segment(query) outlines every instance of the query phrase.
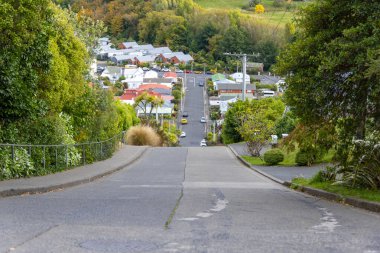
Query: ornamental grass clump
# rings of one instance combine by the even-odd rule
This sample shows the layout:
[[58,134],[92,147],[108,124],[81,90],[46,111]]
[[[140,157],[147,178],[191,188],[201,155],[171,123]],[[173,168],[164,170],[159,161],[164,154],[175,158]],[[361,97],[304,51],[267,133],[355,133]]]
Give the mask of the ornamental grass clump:
[[154,130],[154,129],[148,126],[132,126],[128,131],[126,137],[127,144],[131,145],[142,146],[161,146],[162,142],[161,138],[160,137]]
[[276,165],[284,160],[284,156],[283,152],[279,149],[275,148],[277,149],[272,149],[265,152],[264,157],[264,161],[269,165]]

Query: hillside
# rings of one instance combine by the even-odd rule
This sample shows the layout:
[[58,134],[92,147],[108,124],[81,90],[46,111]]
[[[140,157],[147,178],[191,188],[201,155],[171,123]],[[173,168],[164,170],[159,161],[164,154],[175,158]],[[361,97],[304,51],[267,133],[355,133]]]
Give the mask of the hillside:
[[261,3],[265,9],[265,13],[261,14],[254,14],[254,7],[249,7],[249,0],[195,0],[195,2],[204,8],[209,9],[241,9],[245,13],[250,14],[257,18],[262,19],[270,24],[281,25],[291,22],[291,21],[299,7],[305,5],[306,3],[302,1],[293,1],[290,3],[285,2],[281,4],[277,5],[275,0],[262,0]]

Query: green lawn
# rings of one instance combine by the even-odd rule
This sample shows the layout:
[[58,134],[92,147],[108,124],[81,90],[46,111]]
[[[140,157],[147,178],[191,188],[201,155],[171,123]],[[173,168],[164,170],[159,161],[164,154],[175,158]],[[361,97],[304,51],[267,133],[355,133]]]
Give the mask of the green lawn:
[[[284,161],[280,163],[279,162],[279,166],[296,166],[295,158],[297,153],[299,150],[297,149],[295,150],[287,153],[284,149],[283,151],[285,156],[284,157]],[[242,158],[253,165],[266,165],[264,161],[258,157],[246,156],[242,156]],[[327,163],[331,162],[333,157],[335,153],[334,150],[330,150],[325,156],[315,162],[316,164],[321,163]]]
[[308,186],[310,187],[319,189],[338,194],[345,197],[352,197],[376,202],[380,202],[380,191],[373,190],[357,189],[348,188],[344,186],[338,185],[334,185],[333,186],[331,182],[310,182],[311,180],[303,178],[296,178],[292,180],[292,183],[304,186]]
[[[242,10],[246,14],[250,14],[256,18],[261,19],[269,24],[276,25],[283,25],[290,22],[293,18],[296,10],[299,6],[306,4],[303,2],[292,2],[292,8],[288,9],[285,7],[273,7],[274,0],[262,0],[262,5],[263,3],[265,9],[265,13],[261,14],[255,14],[253,10],[246,10],[248,11]],[[196,0],[194,1],[204,8],[209,9],[242,9],[243,7],[247,7],[249,0]]]

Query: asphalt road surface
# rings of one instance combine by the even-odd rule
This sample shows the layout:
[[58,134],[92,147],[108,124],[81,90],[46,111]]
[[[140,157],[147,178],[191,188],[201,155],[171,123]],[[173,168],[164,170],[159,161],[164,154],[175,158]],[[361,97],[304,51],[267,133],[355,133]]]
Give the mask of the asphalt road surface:
[[[186,78],[184,106],[184,111],[187,111],[189,116],[187,118],[188,124],[184,125],[180,125],[181,131],[185,131],[187,136],[180,139],[180,145],[183,147],[200,147],[200,141],[205,138],[206,132],[205,128],[206,124],[200,122],[201,117],[206,116],[205,109],[205,105],[206,101],[205,96],[205,81],[206,75],[198,74],[187,74]],[[199,82],[203,82],[204,86],[199,86]],[[180,75],[184,78],[184,74]]]
[[274,183],[241,165],[227,147],[214,147],[198,148],[150,148],[140,160],[123,170],[94,182],[54,192],[37,195],[27,195],[0,199],[0,252],[73,252],[77,253],[98,252],[186,252],[208,252],[212,253],[253,252],[380,252],[380,215],[308,196],[291,190]]

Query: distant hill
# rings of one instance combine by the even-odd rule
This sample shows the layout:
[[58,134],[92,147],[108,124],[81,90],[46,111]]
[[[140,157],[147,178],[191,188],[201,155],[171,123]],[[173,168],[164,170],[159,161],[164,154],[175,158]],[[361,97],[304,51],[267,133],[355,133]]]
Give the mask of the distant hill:
[[208,9],[241,9],[245,13],[250,13],[254,16],[258,18],[262,19],[271,24],[278,24],[283,25],[291,21],[299,7],[308,4],[304,1],[290,1],[262,0],[261,3],[265,8],[265,12],[262,14],[255,14],[254,7],[249,7],[249,0],[193,0],[202,7]]

